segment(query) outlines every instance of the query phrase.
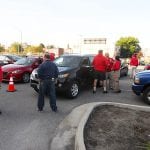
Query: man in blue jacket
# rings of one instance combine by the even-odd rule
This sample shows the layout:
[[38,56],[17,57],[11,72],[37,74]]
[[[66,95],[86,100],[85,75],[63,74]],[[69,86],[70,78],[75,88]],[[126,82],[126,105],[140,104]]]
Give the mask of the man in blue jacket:
[[42,64],[40,65],[38,71],[37,70],[38,74],[38,75],[40,82],[40,86],[39,91],[38,102],[37,107],[38,105],[38,111],[43,111],[44,103],[44,96],[47,91],[48,91],[49,100],[50,106],[52,110],[52,111],[56,112],[57,111],[56,100],[55,83],[55,81],[58,76],[58,69],[56,65],[51,61],[50,60],[50,55],[49,53],[45,53],[44,56],[43,60],[44,60]]

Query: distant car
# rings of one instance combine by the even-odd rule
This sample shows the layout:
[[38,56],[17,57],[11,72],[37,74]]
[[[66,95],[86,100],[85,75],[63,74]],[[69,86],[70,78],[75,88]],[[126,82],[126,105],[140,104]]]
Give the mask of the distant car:
[[12,64],[22,58],[22,57],[16,55],[12,55],[8,54],[9,55],[0,55],[0,64],[1,66],[9,64]]
[[120,76],[121,77],[129,75],[128,74],[128,64],[126,63],[121,63]]
[[[82,86],[84,86],[91,85],[92,87],[94,75],[93,74],[94,70],[92,65],[91,64],[95,55],[90,54],[86,55],[70,54],[64,54],[66,55],[62,55],[54,60],[54,63],[58,66],[59,72],[58,80],[56,86],[56,90],[59,91],[66,93],[66,96],[70,98],[76,98],[78,95]],[[37,74],[37,69],[33,70],[33,71],[30,78],[30,84],[33,89],[38,92],[39,90],[39,80]],[[120,72],[121,76],[127,75],[128,73],[128,67],[124,64],[123,63]]]
[[142,71],[136,74],[134,78],[134,83],[132,85],[132,89],[135,94],[139,96],[140,95],[142,95],[145,102],[149,104],[150,104],[150,70],[144,70],[146,71]]
[[39,66],[41,58],[33,57],[25,57],[23,58],[22,58],[17,61],[13,64],[6,65],[2,66],[3,76],[3,81],[9,81],[11,74],[13,77],[14,81],[23,81],[24,83],[28,83],[30,80],[30,75],[33,70]]
[[150,70],[150,64],[147,64],[144,68],[144,70]]

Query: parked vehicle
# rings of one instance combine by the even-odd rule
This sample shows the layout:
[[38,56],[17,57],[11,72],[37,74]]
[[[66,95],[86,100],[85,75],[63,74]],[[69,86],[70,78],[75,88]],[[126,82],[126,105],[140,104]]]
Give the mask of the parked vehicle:
[[9,65],[2,66],[3,74],[3,81],[9,81],[11,74],[13,77],[14,81],[23,81],[24,83],[28,83],[30,80],[30,75],[33,70],[39,66],[40,58],[34,57],[24,57],[26,58],[22,58],[17,61],[13,64],[9,64]]
[[1,66],[9,64],[12,64],[17,61],[21,58],[23,57],[21,57],[16,55],[12,55],[8,54],[10,55],[6,54],[8,55],[0,55],[0,64]]
[[120,76],[121,77],[129,75],[128,74],[128,64],[126,63],[121,63]]
[[132,89],[135,94],[139,96],[140,95],[142,95],[143,98],[146,103],[150,104],[150,70],[144,70],[146,71],[142,71],[136,74],[134,79],[134,83],[132,85]]
[[144,70],[150,70],[150,64],[147,64],[144,68]]
[[[80,91],[81,87],[89,85],[93,86],[93,67],[91,64],[95,55],[90,54],[88,55],[69,54],[67,54],[59,57],[54,60],[54,63],[58,66],[59,72],[58,80],[56,84],[56,90],[59,91],[66,93],[67,97],[72,98],[76,98],[78,95]],[[37,74],[37,69],[34,69],[30,77],[30,84],[33,89],[38,92],[39,90],[39,82]],[[126,65],[122,65],[121,72],[121,76],[127,75],[128,73],[128,68]]]
[[[94,56],[95,55],[62,55],[54,60],[54,62],[57,66],[59,70],[59,74],[58,79],[56,85],[56,90],[59,91],[63,92],[70,98],[74,98],[78,96],[80,90],[80,86],[81,87],[85,85],[91,85],[91,83],[93,80],[93,67],[91,66],[91,62]],[[31,87],[33,87],[35,91],[39,92],[38,91],[38,87],[39,81],[37,75],[37,69],[35,69],[32,73],[31,75],[30,82]]]

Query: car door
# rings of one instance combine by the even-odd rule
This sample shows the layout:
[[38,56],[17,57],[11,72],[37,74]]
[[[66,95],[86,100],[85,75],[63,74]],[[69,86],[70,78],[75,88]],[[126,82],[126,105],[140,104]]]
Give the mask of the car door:
[[82,83],[83,84],[87,84],[85,85],[90,84],[91,84],[93,79],[93,74],[92,76],[93,72],[93,67],[91,65],[89,57],[83,57],[80,65],[80,72]]

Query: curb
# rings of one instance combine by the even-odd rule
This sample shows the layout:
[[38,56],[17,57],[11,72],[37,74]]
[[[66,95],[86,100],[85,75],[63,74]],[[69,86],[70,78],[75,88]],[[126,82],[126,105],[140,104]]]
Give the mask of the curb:
[[111,105],[119,107],[132,109],[135,110],[141,110],[150,112],[150,107],[144,106],[131,105],[127,104],[116,103],[110,102],[98,102],[100,103],[95,103],[91,104],[85,113],[85,114],[80,121],[80,122],[77,128],[75,138],[75,150],[86,150],[84,142],[84,128],[87,121],[89,117],[89,116],[93,110],[95,108],[99,106],[107,105]]
[[51,141],[50,145],[49,150],[86,150],[84,142],[84,128],[90,115],[94,108],[105,105],[111,105],[119,107],[132,109],[137,110],[142,110],[150,112],[150,107],[134,105],[124,104],[120,103],[106,102],[92,102],[94,103],[89,103],[79,106],[72,110],[72,112],[67,116],[66,116],[64,120],[60,123],[55,132],[55,136],[54,137]]

